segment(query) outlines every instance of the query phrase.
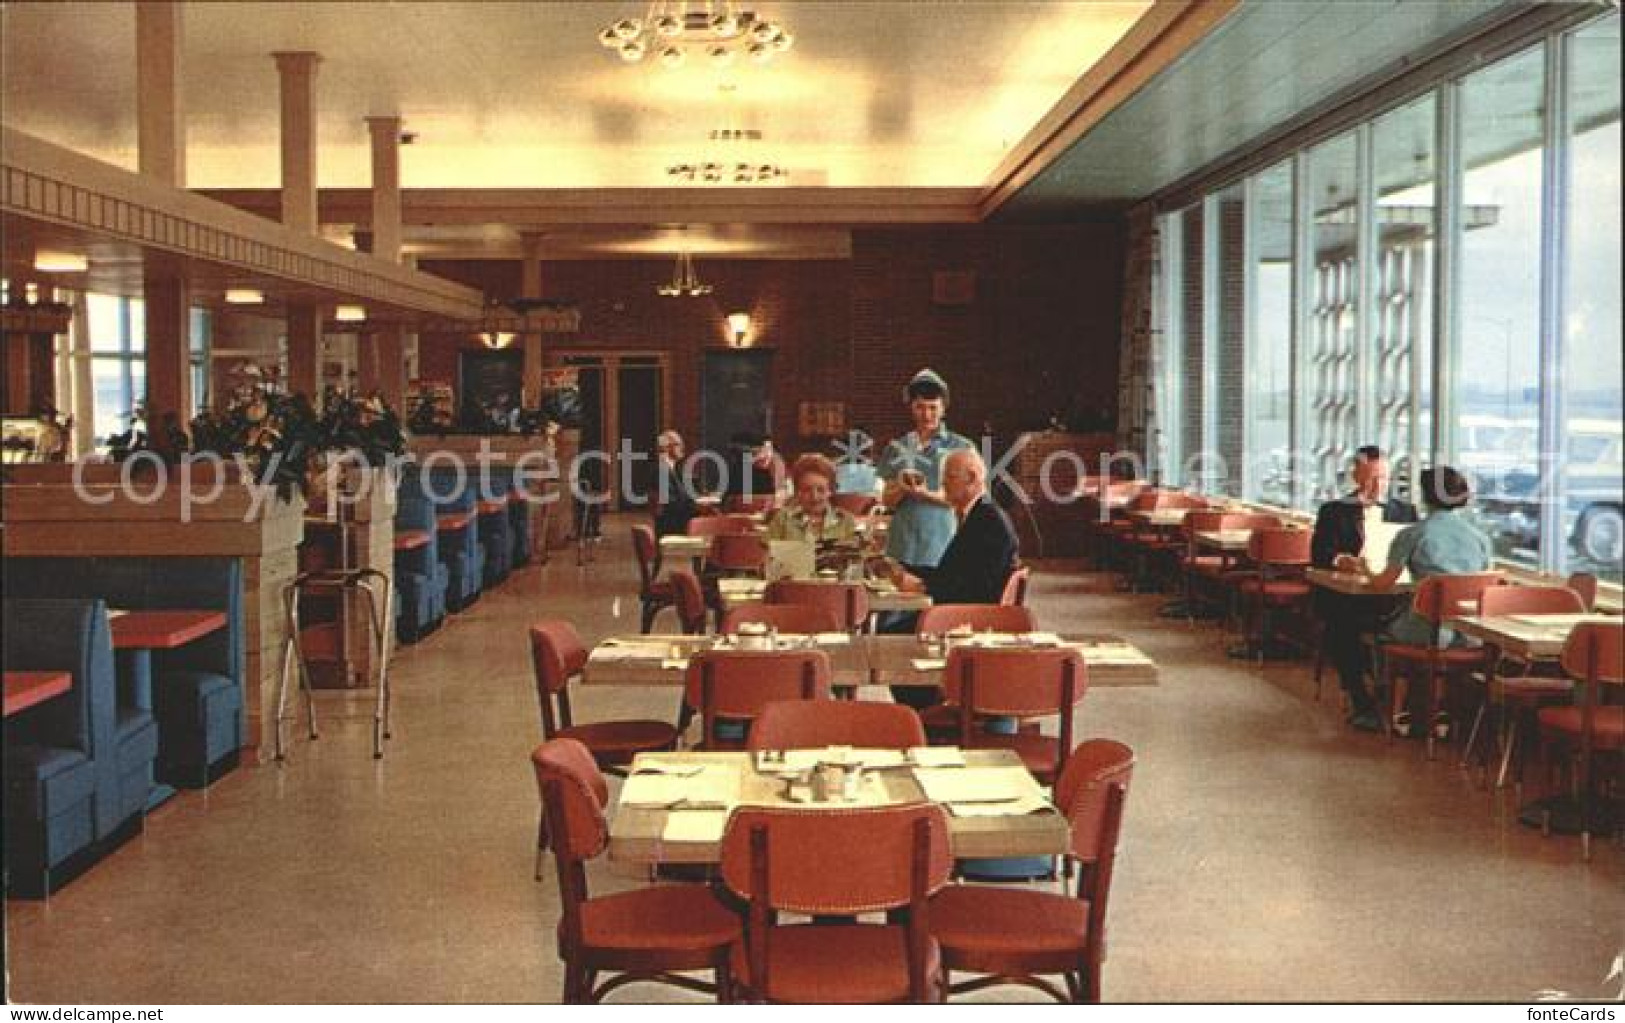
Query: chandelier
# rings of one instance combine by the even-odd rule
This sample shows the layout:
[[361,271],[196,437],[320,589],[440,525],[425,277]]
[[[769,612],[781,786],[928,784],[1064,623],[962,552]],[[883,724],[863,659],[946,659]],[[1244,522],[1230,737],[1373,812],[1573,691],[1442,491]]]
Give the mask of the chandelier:
[[684,163],[667,166],[667,176],[691,182],[697,181],[714,184],[727,180],[737,184],[748,184],[763,183],[788,176],[789,170],[774,164],[753,164],[745,162],[723,163],[714,160],[701,163]]
[[636,63],[652,52],[666,69],[684,66],[688,49],[702,49],[706,60],[718,67],[732,64],[741,49],[753,62],[766,63],[792,46],[794,38],[782,24],[761,18],[750,10],[738,10],[733,0],[652,0],[645,18],[625,17],[606,26],[598,33],[599,42],[629,63]]
[[685,249],[677,257],[671,281],[660,285],[656,289],[658,294],[665,297],[697,297],[710,294],[713,290],[711,286],[700,281],[695,271],[691,254]]

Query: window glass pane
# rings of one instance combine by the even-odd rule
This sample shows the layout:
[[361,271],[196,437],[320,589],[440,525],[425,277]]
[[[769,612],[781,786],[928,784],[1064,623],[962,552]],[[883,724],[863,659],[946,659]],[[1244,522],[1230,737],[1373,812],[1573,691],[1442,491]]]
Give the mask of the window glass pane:
[[95,352],[122,352],[124,347],[123,300],[119,297],[87,292],[86,301],[91,350]]
[[1436,232],[1435,98],[1431,95],[1381,117],[1373,126],[1373,171],[1376,181],[1377,245],[1372,328],[1375,435],[1361,443],[1375,443],[1389,454],[1395,489],[1410,495],[1420,464],[1431,447],[1431,401],[1433,289],[1432,273]]
[[1315,262],[1310,304],[1310,333],[1305,350],[1309,403],[1307,429],[1307,491],[1312,504],[1329,498],[1341,491],[1354,448],[1365,441],[1356,439],[1356,352],[1357,280],[1356,225],[1358,205],[1356,140],[1352,134],[1341,135],[1309,152],[1309,184],[1312,213],[1309,249]]
[[1622,420],[1625,416],[1622,398],[1621,273],[1621,207],[1620,18],[1615,13],[1576,32],[1569,42],[1569,115],[1571,183],[1569,201],[1567,294],[1564,312],[1565,451],[1561,506],[1564,510],[1562,571],[1589,571],[1618,583],[1622,574]]
[[1541,225],[1543,138],[1543,52],[1538,46],[1465,78],[1461,92],[1462,188],[1458,349],[1452,361],[1455,402],[1446,449],[1454,464],[1474,482],[1477,499],[1467,512],[1494,540],[1498,557],[1533,566],[1538,562],[1538,451]]
[[128,428],[131,403],[125,384],[125,360],[118,358],[97,357],[92,359],[93,419],[94,435],[98,444],[104,444],[109,435],[123,432]]
[[144,299],[130,299],[129,304],[129,316],[130,348],[132,352],[145,352],[145,322]]
[[1210,439],[1219,458],[1207,472],[1206,491],[1240,498],[1244,455],[1245,386],[1246,278],[1245,227],[1246,208],[1244,187],[1238,184],[1218,194],[1216,203],[1217,241],[1215,248],[1218,264],[1213,280],[1217,291],[1207,299],[1213,303],[1218,336],[1213,339],[1217,393],[1211,396],[1217,410],[1214,418],[1215,436]]
[[1251,333],[1248,344],[1246,436],[1249,473],[1247,498],[1285,507],[1291,505],[1290,420],[1291,402],[1292,254],[1293,185],[1291,164],[1284,162],[1263,172],[1254,179],[1253,202],[1248,212],[1251,219],[1253,266]]
[[1197,475],[1203,465],[1203,387],[1203,214],[1201,205],[1181,212],[1180,258],[1181,274],[1178,293],[1180,342],[1178,361],[1172,372],[1181,389],[1181,464],[1174,480],[1176,484],[1200,485]]

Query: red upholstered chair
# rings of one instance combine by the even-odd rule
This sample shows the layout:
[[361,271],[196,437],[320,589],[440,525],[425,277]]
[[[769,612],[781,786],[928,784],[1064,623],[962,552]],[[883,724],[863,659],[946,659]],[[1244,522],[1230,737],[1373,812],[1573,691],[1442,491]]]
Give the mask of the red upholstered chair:
[[[1066,647],[1045,649],[959,646],[950,651],[943,675],[945,703],[958,713],[958,744],[965,749],[1010,749],[1018,754],[1029,771],[1043,784],[1053,784],[1072,747],[1074,712],[1087,690],[1087,670],[1079,651]],[[1059,718],[1059,736],[1054,737],[1023,729],[1013,734],[991,734],[978,729],[978,716],[1026,719]]]
[[[1068,759],[1056,787],[1056,802],[1071,824],[1067,859],[1081,866],[1073,896],[1013,887],[958,884],[945,887],[931,902],[932,932],[940,944],[945,972],[950,981],[954,970],[985,975],[949,986],[950,993],[964,993],[1010,982],[1036,988],[1063,1002],[1100,1002],[1107,907],[1124,807],[1135,758],[1130,748],[1112,740],[1096,739],[1081,743]],[[1065,992],[1041,978],[1055,974],[1063,976]]]
[[1194,620],[1196,604],[1206,594],[1222,604],[1221,580],[1234,564],[1235,558],[1227,553],[1204,550],[1197,541],[1197,533],[1275,527],[1280,524],[1277,516],[1209,510],[1198,510],[1186,515],[1182,525],[1183,552],[1178,562],[1185,589],[1184,597],[1188,619]]
[[1439,647],[1439,639],[1446,619],[1461,614],[1471,614],[1478,611],[1483,590],[1504,582],[1499,572],[1432,576],[1418,584],[1412,598],[1412,609],[1431,625],[1431,642],[1426,645],[1388,643],[1382,645],[1384,682],[1391,691],[1390,719],[1407,704],[1408,689],[1403,679],[1395,681],[1395,672],[1420,675],[1427,688],[1429,725],[1427,732],[1427,757],[1434,758],[1436,733],[1440,730],[1441,696],[1450,676],[1463,676],[1484,666],[1487,653],[1480,647]]
[[697,517],[690,520],[686,528],[687,535],[694,536],[714,537],[720,535],[749,533],[756,530],[757,524],[753,516],[742,514],[722,514],[711,516]]
[[1592,573],[1582,572],[1575,572],[1568,577],[1565,583],[1566,587],[1576,592],[1582,599],[1585,610],[1589,612],[1594,608],[1598,587],[1598,577]]
[[878,501],[874,494],[854,493],[838,493],[831,496],[830,500],[832,505],[853,515],[860,518],[870,512]]
[[[637,753],[675,749],[679,731],[669,722],[649,720],[625,720],[575,724],[572,719],[569,690],[569,682],[582,672],[589,654],[574,628],[568,622],[553,620],[535,623],[529,629],[534,673],[544,739],[569,738],[581,743],[587,748],[600,768],[608,770],[624,768]],[[540,879],[541,851],[546,845],[546,817],[539,823],[537,873]]]
[[[1176,557],[1187,545],[1181,529],[1158,526],[1140,522],[1129,515],[1127,530],[1119,538],[1135,561],[1134,580],[1149,578],[1153,562]],[[1199,511],[1209,508],[1209,502],[1204,497],[1177,490],[1149,490],[1138,495],[1130,505],[1130,511]]]
[[[743,935],[741,920],[705,886],[685,884],[648,887],[593,898],[589,895],[584,864],[602,853],[608,843],[607,786],[588,749],[575,740],[564,738],[541,743],[531,755],[545,817],[554,822],[550,843],[557,862],[562,914],[557,930],[558,953],[564,965],[564,1003],[595,1002],[618,987],[637,981],[661,982],[692,990],[715,993],[725,1002],[730,996],[730,951]],[[677,971],[713,971],[714,984],[677,975]],[[618,974],[599,986],[595,980],[600,971]]]
[[658,580],[661,561],[657,539],[652,528],[646,525],[635,525],[631,527],[633,549],[636,556],[640,578],[641,632],[650,633],[656,615],[662,610],[673,605],[675,598],[670,581]]
[[974,630],[1004,633],[1030,633],[1038,630],[1036,615],[1028,607],[1017,605],[955,604],[943,604],[930,607],[920,613],[915,630],[919,635],[939,635],[967,625]]
[[707,561],[707,575],[761,575],[765,568],[768,548],[764,538],[756,533],[721,533],[712,538]]
[[722,634],[737,634],[740,625],[751,623],[765,624],[785,634],[798,635],[840,632],[846,627],[834,610],[824,606],[808,604],[768,604],[757,600],[731,608],[724,617],[721,629]]
[[772,604],[809,604],[829,608],[837,614],[847,630],[859,630],[866,622],[870,613],[867,588],[859,583],[829,582],[824,581],[781,579],[768,584],[764,597],[766,602]]
[[1111,568],[1119,558],[1122,538],[1131,531],[1132,524],[1126,515],[1126,510],[1141,493],[1153,489],[1141,481],[1108,482],[1086,501],[1088,516],[1086,531],[1091,558],[1099,568]]
[[[1490,708],[1500,706],[1502,726],[1501,764],[1496,787],[1503,786],[1519,745],[1520,735],[1532,721],[1534,710],[1541,706],[1566,700],[1573,689],[1572,680],[1565,676],[1541,675],[1533,672],[1534,665],[1503,656],[1498,661],[1486,657],[1485,690],[1462,756],[1463,767],[1475,750],[1482,727]],[[1583,614],[1585,606],[1581,595],[1565,587],[1507,585],[1487,587],[1480,593],[1478,615],[1492,617],[1519,614]]]
[[702,634],[706,631],[708,607],[703,588],[697,576],[687,569],[673,569],[668,576],[673,589],[674,604],[684,634]]
[[[1577,770],[1575,788],[1578,792],[1583,855],[1589,860],[1593,821],[1592,809],[1596,795],[1591,789],[1596,756],[1602,753],[1616,760],[1615,778],[1619,777],[1618,761],[1625,756],[1625,707],[1618,702],[1625,697],[1625,622],[1577,624],[1567,639],[1561,657],[1562,668],[1578,682],[1579,704],[1542,708],[1536,713],[1540,736],[1548,746],[1559,746],[1572,757]],[[1549,811],[1542,828],[1550,832]]]
[[[725,886],[749,903],[745,937],[735,948],[731,971],[744,996],[780,1003],[862,1004],[940,1001],[940,951],[930,935],[929,899],[947,883],[952,866],[944,811],[926,803],[895,806],[836,809],[741,807],[730,818],[723,840],[721,871]],[[781,925],[776,920],[781,911],[825,917],[890,912],[902,922]]]
[[827,654],[820,650],[747,651],[746,650],[703,650],[691,658],[685,680],[685,702],[699,712],[702,722],[702,739],[699,748],[710,750],[742,748],[743,732],[737,740],[719,738],[716,726],[719,721],[750,723],[767,703],[780,700],[830,700],[831,663]]
[[926,737],[919,715],[911,708],[902,704],[873,702],[792,700],[771,702],[763,706],[750,729],[747,746],[750,750],[816,749],[840,745],[872,749],[907,749],[925,745]]
[[1031,569],[1027,566],[1019,566],[1007,578],[1000,599],[1000,604],[1010,606],[1025,606],[1031,574]]
[[1271,635],[1272,615],[1275,611],[1292,608],[1307,601],[1311,592],[1311,586],[1302,575],[1311,562],[1312,531],[1304,529],[1278,528],[1254,529],[1249,540],[1248,556],[1257,573],[1238,579],[1237,591],[1244,608],[1249,609],[1255,627],[1252,639],[1259,663],[1263,662]]

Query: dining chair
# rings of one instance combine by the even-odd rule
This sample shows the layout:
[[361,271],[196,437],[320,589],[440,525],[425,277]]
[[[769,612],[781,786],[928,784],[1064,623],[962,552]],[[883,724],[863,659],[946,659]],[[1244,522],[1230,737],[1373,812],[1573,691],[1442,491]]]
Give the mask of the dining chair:
[[700,579],[692,571],[685,569],[674,569],[667,574],[673,590],[674,604],[682,630],[686,634],[698,635],[706,632],[709,608]]
[[[1545,744],[1559,746],[1569,753],[1575,767],[1574,788],[1577,794],[1583,858],[1590,860],[1596,793],[1592,790],[1596,755],[1603,752],[1616,759],[1615,777],[1622,776],[1617,763],[1625,754],[1625,705],[1604,703],[1606,690],[1611,690],[1615,701],[1625,698],[1625,622],[1593,623],[1578,624],[1569,634],[1561,654],[1561,666],[1577,683],[1578,702],[1571,705],[1540,708],[1537,712],[1538,731]],[[1550,832],[1550,809],[1543,818],[1543,831]],[[1613,827],[1616,831],[1622,826],[1616,814]],[[1614,796],[1618,799],[1617,781]]]
[[[1152,571],[1157,560],[1173,557],[1187,544],[1180,529],[1171,529],[1139,522],[1130,515],[1127,529],[1119,539],[1134,559],[1134,567],[1130,585],[1136,585],[1141,581],[1151,581]],[[1130,511],[1199,511],[1209,508],[1209,502],[1205,498],[1182,491],[1161,489],[1140,493],[1130,505]]]
[[1030,633],[1038,630],[1037,617],[1031,609],[1023,605],[959,604],[939,604],[923,610],[917,620],[916,633],[920,635],[940,635],[957,628],[968,627],[976,631],[989,631],[1001,633]]
[[1382,643],[1383,685],[1390,694],[1388,733],[1391,739],[1394,733],[1392,722],[1408,701],[1408,680],[1394,678],[1397,667],[1405,675],[1420,673],[1427,687],[1429,727],[1426,736],[1427,759],[1434,759],[1437,734],[1447,726],[1440,716],[1442,692],[1450,677],[1463,675],[1483,667],[1487,656],[1482,647],[1440,647],[1441,637],[1447,618],[1478,611],[1483,591],[1504,581],[1500,573],[1481,573],[1436,575],[1423,579],[1412,594],[1412,609],[1431,626],[1430,642],[1425,645]]
[[1184,584],[1184,597],[1188,621],[1194,621],[1201,590],[1207,588],[1222,610],[1224,604],[1223,585],[1226,574],[1235,568],[1236,556],[1225,552],[1203,552],[1197,538],[1197,533],[1276,528],[1281,524],[1277,516],[1266,514],[1212,510],[1196,510],[1187,515],[1182,524],[1184,552],[1177,561]]
[[[949,994],[963,994],[1006,983],[1033,987],[1062,1002],[1100,1002],[1106,946],[1106,916],[1123,813],[1134,767],[1134,754],[1129,747],[1109,739],[1092,739],[1081,744],[1069,756],[1055,789],[1055,803],[1069,821],[1069,836],[1065,859],[1079,868],[1075,892],[1062,894],[1015,887],[960,883],[945,887],[930,903],[932,933],[940,945]],[[983,975],[953,984],[953,970]],[[1065,991],[1042,978],[1056,973],[1062,976]]]
[[[710,649],[698,652],[690,659],[685,679],[685,702],[697,711],[702,721],[700,749],[713,750],[741,749],[744,744],[746,729],[766,704],[779,700],[829,700],[832,670],[828,654],[817,649],[759,651]],[[718,723],[728,723],[730,732],[737,729],[737,738],[718,731]]]
[[[1541,706],[1565,699],[1573,690],[1572,680],[1562,675],[1535,673],[1536,664],[1502,655],[1486,657],[1484,676],[1485,688],[1462,754],[1460,765],[1465,767],[1475,750],[1482,727],[1491,709],[1498,704],[1501,711],[1500,769],[1497,775],[1496,788],[1503,787],[1518,746],[1520,736],[1533,721],[1533,712]],[[1519,614],[1581,614],[1586,609],[1581,595],[1566,587],[1554,586],[1509,585],[1486,587],[1479,596],[1478,614],[1487,618]]]
[[640,631],[646,634],[650,632],[655,618],[661,610],[673,606],[676,601],[671,582],[658,579],[661,559],[657,539],[653,529],[647,525],[635,525],[631,527],[633,549],[636,557],[640,580],[639,598],[641,606]]
[[708,576],[761,576],[765,570],[768,550],[765,540],[755,533],[721,533],[712,538],[707,558],[706,568]]
[[869,617],[868,590],[863,584],[815,580],[780,579],[770,583],[763,596],[768,604],[808,604],[829,608],[838,615],[845,629],[852,631],[861,629]]
[[[658,885],[591,897],[584,865],[602,854],[608,845],[607,785],[589,750],[575,739],[559,738],[542,743],[530,754],[545,818],[554,822],[549,841],[557,863],[561,916],[556,933],[558,954],[564,966],[563,1001],[570,1004],[597,1002],[615,989],[641,980],[717,995],[719,1001],[731,1001],[731,951],[743,934],[741,919],[706,886],[690,884]],[[681,973],[710,970],[714,979],[710,984]],[[598,985],[598,973],[616,974]]]
[[1009,606],[1025,606],[1032,571],[1029,566],[1022,565],[1013,570],[1007,578],[1002,591],[999,604]]
[[726,612],[720,631],[727,636],[737,633],[742,624],[762,624],[775,629],[781,633],[793,635],[808,635],[822,633],[833,633],[845,631],[845,625],[835,611],[828,607],[812,604],[769,604],[758,600],[738,605]]
[[1582,599],[1585,610],[1589,612],[1594,608],[1598,589],[1598,578],[1595,574],[1587,572],[1576,572],[1570,574],[1563,585],[1579,594]]
[[[721,869],[724,886],[748,904],[744,937],[734,948],[732,975],[745,998],[780,1003],[864,1004],[941,1001],[940,951],[930,932],[929,899],[947,884],[952,866],[945,812],[933,804],[909,804],[893,806],[844,808],[739,807],[729,819],[723,839]],[[888,923],[828,922],[829,918],[888,912]],[[779,913],[807,914],[827,921],[807,924],[781,924]]]
[[[679,731],[669,722],[650,720],[619,720],[577,724],[573,721],[569,689],[570,682],[582,673],[589,653],[572,624],[557,619],[534,623],[529,630],[533,667],[543,736],[546,740],[569,738],[581,743],[591,754],[598,766],[605,770],[623,770],[638,753],[675,749]],[[541,875],[542,852],[546,844],[547,822],[545,816],[538,825],[537,880]]]
[[1263,664],[1272,632],[1272,609],[1289,609],[1308,600],[1312,587],[1303,577],[1303,572],[1310,565],[1312,532],[1306,529],[1284,528],[1262,528],[1253,530],[1249,539],[1248,556],[1257,573],[1238,579],[1236,588],[1244,608],[1251,609],[1255,630],[1251,639],[1258,663]]
[[926,745],[926,735],[919,715],[907,705],[879,702],[790,700],[764,704],[751,726],[747,742],[748,750],[818,749],[830,746],[850,746],[855,748],[904,750]]
[[[1025,767],[1043,784],[1053,784],[1072,747],[1074,712],[1084,697],[1088,683],[1086,667],[1080,652],[1073,648],[999,648],[960,646],[950,650],[943,675],[944,703],[958,715],[958,745],[967,749],[1008,749],[1019,755]],[[1059,718],[1057,737],[1019,728],[1012,733],[991,733],[978,727],[981,718],[1012,718],[1022,721]]]

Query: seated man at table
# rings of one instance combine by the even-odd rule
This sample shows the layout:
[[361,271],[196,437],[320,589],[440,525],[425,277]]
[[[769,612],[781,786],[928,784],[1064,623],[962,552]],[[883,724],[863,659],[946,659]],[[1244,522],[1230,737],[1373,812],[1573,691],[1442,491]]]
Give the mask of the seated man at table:
[[857,538],[857,521],[851,514],[831,504],[830,498],[835,484],[836,468],[829,458],[810,452],[798,458],[792,466],[790,475],[794,489],[791,502],[774,513],[768,524],[768,540],[800,540],[814,543],[823,542],[851,543]]
[[684,441],[676,430],[665,430],[657,437],[658,467],[657,491],[654,497],[657,507],[654,524],[657,536],[685,534],[689,522],[699,511],[690,484],[690,477],[684,467]]
[[[942,472],[943,490],[957,521],[957,529],[935,567],[896,571],[892,579],[902,591],[926,592],[935,604],[961,603],[978,604],[997,604],[1018,556],[1018,540],[1007,516],[992,500],[987,491],[986,466],[974,447],[952,450],[945,459]],[[918,708],[940,701],[939,690],[929,687],[893,687],[894,699]]]
[[[1368,523],[1416,523],[1418,514],[1412,505],[1389,496],[1390,469],[1379,447],[1365,446],[1357,449],[1352,468],[1354,492],[1321,505],[1315,524],[1311,550],[1312,565],[1321,568],[1341,568],[1358,559],[1364,545]],[[1376,708],[1365,682],[1367,659],[1362,634],[1376,630],[1379,605],[1370,598],[1350,596],[1319,589],[1315,593],[1315,610],[1324,623],[1322,643],[1326,658],[1334,665],[1350,705],[1350,723],[1360,731],[1380,730]]]

